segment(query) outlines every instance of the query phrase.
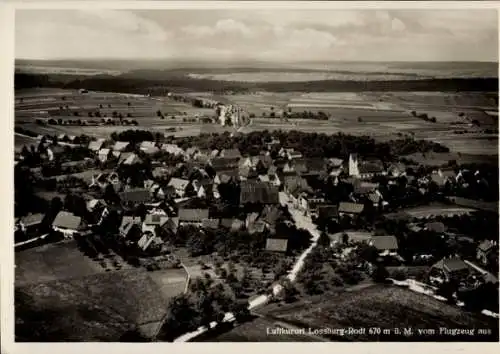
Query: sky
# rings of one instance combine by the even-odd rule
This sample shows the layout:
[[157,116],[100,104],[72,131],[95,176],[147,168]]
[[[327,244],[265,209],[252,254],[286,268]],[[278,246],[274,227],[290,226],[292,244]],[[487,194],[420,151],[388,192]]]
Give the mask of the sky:
[[103,10],[24,10],[16,10],[15,51],[17,59],[101,59],[105,58],[122,59],[195,59],[215,61],[259,60],[264,61],[430,61],[498,61],[498,17],[495,9],[470,10],[270,10]]

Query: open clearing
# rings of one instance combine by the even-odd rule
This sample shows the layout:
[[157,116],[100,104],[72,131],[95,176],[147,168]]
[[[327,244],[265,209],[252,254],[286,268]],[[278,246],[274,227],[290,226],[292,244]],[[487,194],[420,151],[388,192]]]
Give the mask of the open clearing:
[[[124,265],[122,269],[107,271],[97,262],[86,257],[77,250],[74,242],[69,241],[16,252],[16,291],[28,301],[16,304],[16,320],[27,326],[42,328],[45,332],[45,338],[53,340],[82,340],[98,340],[117,341],[127,328],[149,326],[149,333],[154,333],[154,326],[159,324],[166,311],[169,299],[181,293],[185,289],[186,274],[183,269],[160,270],[152,272]],[[58,313],[57,318],[49,317],[31,317],[31,312],[45,312]]]

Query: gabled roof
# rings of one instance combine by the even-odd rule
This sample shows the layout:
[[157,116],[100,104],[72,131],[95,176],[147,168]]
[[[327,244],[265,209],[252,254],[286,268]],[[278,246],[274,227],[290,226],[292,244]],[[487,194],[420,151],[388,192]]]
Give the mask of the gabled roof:
[[115,151],[122,151],[128,147],[130,142],[118,141],[114,144],[113,149]]
[[156,143],[153,141],[143,141],[142,143],[141,141],[140,148],[141,150],[146,149],[154,148],[156,147]]
[[433,267],[439,268],[445,270],[449,272],[454,272],[458,271],[467,270],[469,269],[469,266],[461,259],[457,257],[453,257],[455,258],[446,258],[442,259],[436,263]]
[[427,230],[432,231],[439,233],[443,233],[447,230],[446,229],[445,225],[441,222],[430,222],[426,224],[425,227]]
[[372,245],[379,250],[391,250],[398,249],[398,245],[397,238],[394,236],[374,236],[372,239]]
[[330,158],[329,157],[328,162],[331,167],[341,167],[343,165],[344,161],[343,159],[335,158]]
[[248,232],[251,234],[257,233],[261,233],[265,231],[266,226],[265,222],[261,220],[258,220],[248,225]]
[[384,167],[381,161],[378,161],[375,160],[371,161],[364,161],[359,163],[358,167],[359,171],[361,174],[368,173],[379,173],[384,171]]
[[302,177],[294,175],[295,176],[284,176],[284,184],[288,191],[290,193],[294,195],[301,192],[312,192],[311,188],[308,184],[306,180]]
[[107,155],[105,156],[109,155],[109,154],[111,150],[108,148],[102,148],[104,149],[100,149],[98,152],[99,155]]
[[368,198],[371,202],[375,203],[379,203],[382,199],[380,194],[373,192],[368,194]]
[[147,225],[161,226],[168,220],[168,216],[164,215],[156,214],[147,214],[144,221],[144,224]]
[[338,216],[338,207],[335,205],[322,205],[318,206],[318,215],[322,218],[337,218]]
[[448,180],[447,178],[440,175],[436,173],[432,174],[431,175],[431,180],[437,184],[439,186],[444,186]]
[[240,203],[243,204],[251,203],[270,204],[279,204],[279,190],[275,187],[267,183],[251,180],[246,181],[242,181],[240,185]]
[[174,178],[171,178],[167,186],[171,186],[175,188],[177,190],[185,190],[186,188],[189,184],[190,183],[189,180],[172,177]]
[[81,217],[76,216],[73,214],[69,212],[65,211],[60,211],[57,215],[55,219],[52,224],[53,227],[57,227],[62,228],[73,230],[79,230],[81,227],[82,221]]
[[37,214],[31,214],[20,218],[19,222],[23,224],[23,225],[27,227],[40,224],[43,220],[45,216],[46,215],[39,213],[35,213]]
[[99,204],[102,204],[102,200],[98,199],[92,199],[87,202],[87,208],[89,211],[93,211]]
[[141,219],[140,217],[128,216],[123,216],[121,224],[119,228],[119,232],[124,236],[128,236],[129,232],[131,231],[133,227],[137,227],[138,228],[141,223]]
[[165,230],[167,230],[175,234],[177,231],[179,223],[179,218],[177,217],[171,217],[173,218],[169,218],[165,224],[161,227]]
[[152,174],[154,178],[166,177],[167,176],[171,173],[170,172],[169,168],[163,167],[157,167],[152,170]]
[[142,160],[134,153],[133,153],[127,157],[122,163],[125,165],[133,165],[142,163]]
[[179,221],[182,222],[201,222],[205,219],[209,219],[209,210],[207,209],[196,209],[180,208],[178,212]]
[[237,158],[216,157],[211,159],[210,163],[214,170],[218,171],[223,170],[234,168],[237,168],[239,163],[239,157]]
[[373,183],[356,180],[353,184],[354,193],[359,194],[365,194],[370,193],[374,191],[379,187],[379,183]]
[[144,251],[152,244],[156,237],[153,233],[144,233],[142,237],[140,238],[138,242],[138,246]]
[[98,139],[94,141],[89,142],[88,149],[93,151],[97,151],[100,150],[105,141],[105,139]]
[[163,150],[171,154],[175,155],[179,155],[184,154],[184,150],[183,150],[176,144],[162,144],[161,146],[161,150]]
[[224,158],[235,158],[239,159],[241,158],[241,154],[239,150],[237,149],[223,149],[220,153],[219,155]]
[[490,240],[484,240],[478,245],[478,249],[484,252],[487,252],[495,248],[496,247],[494,243]]
[[142,203],[149,202],[152,198],[151,194],[149,190],[144,188],[136,188],[138,189],[133,189],[125,191],[120,193],[120,198],[123,202]]
[[348,202],[340,202],[339,207],[339,213],[358,214],[360,214],[363,210],[365,205],[361,204]]
[[268,224],[273,225],[276,223],[283,214],[279,207],[274,205],[266,205],[263,210],[262,212],[261,219]]
[[288,241],[289,240],[285,239],[268,238],[266,241],[266,251],[279,252],[286,252],[287,250],[288,245]]
[[208,218],[202,220],[202,227],[208,229],[218,229],[220,222],[220,220],[218,219],[208,219]]

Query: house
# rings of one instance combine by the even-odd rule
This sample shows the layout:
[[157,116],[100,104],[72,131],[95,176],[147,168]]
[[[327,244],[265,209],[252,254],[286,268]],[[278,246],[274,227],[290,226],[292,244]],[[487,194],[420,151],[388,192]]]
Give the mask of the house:
[[432,266],[429,275],[429,279],[432,284],[441,284],[445,282],[455,281],[460,282],[467,278],[470,273],[470,267],[461,259],[457,257],[453,257],[449,258],[444,258],[439,261]]
[[239,174],[240,180],[254,179],[258,177],[258,174],[256,169],[252,167],[248,166],[240,166],[239,169]]
[[294,201],[298,202],[299,195],[303,192],[308,193],[312,193],[313,191],[304,178],[299,176],[284,176],[284,190]]
[[88,149],[95,152],[100,151],[103,146],[105,142],[105,139],[98,139],[90,142],[88,146]]
[[149,190],[144,188],[137,188],[133,189],[130,189],[120,193],[119,195],[122,202],[128,204],[138,204],[150,202],[152,200],[152,196]]
[[146,154],[151,155],[161,150],[155,145],[157,144],[153,141],[143,141],[138,148]]
[[303,156],[301,152],[297,151],[293,148],[281,148],[279,152],[278,151],[279,156],[280,156],[289,160],[298,159],[302,158]]
[[262,182],[268,183],[276,187],[280,187],[281,185],[281,181],[277,174],[268,174],[266,175],[260,175],[258,176],[258,180]]
[[67,140],[67,135],[65,134],[60,134],[57,136],[57,140],[59,141],[63,141]]
[[231,170],[235,169],[236,170],[238,169],[239,165],[239,158],[233,158],[217,157],[210,160],[210,166],[217,172]]
[[340,201],[338,210],[339,212],[339,216],[349,215],[350,216],[355,216],[359,215],[363,212],[364,208],[363,204],[347,202],[341,202]]
[[98,152],[98,160],[102,162],[106,162],[112,155],[112,153],[110,149],[106,148],[102,149],[101,148]]
[[224,228],[228,229],[232,231],[238,231],[242,229],[245,225],[245,224],[246,223],[241,220],[234,218],[235,219],[229,218],[222,218],[220,222],[220,226]]
[[396,177],[405,176],[406,174],[406,166],[402,163],[398,163],[393,163],[389,166],[387,170],[387,174],[392,177]]
[[202,222],[202,227],[205,229],[217,229],[219,228],[220,220],[218,219],[203,219]]
[[116,172],[113,172],[109,173],[101,173],[92,176],[92,179],[89,185],[89,187],[91,187],[95,186],[100,188],[103,189],[108,185],[110,184],[114,186],[118,186],[120,183],[119,177],[117,173]]
[[129,151],[130,147],[131,149],[131,145],[129,142],[121,141],[117,141],[113,146],[112,150],[116,152],[124,152]]
[[444,224],[441,222],[428,222],[430,223],[426,223],[424,228],[428,231],[436,232],[437,233],[441,233],[441,234],[446,232],[446,228]]
[[27,234],[33,234],[38,232],[43,221],[45,217],[45,215],[40,213],[35,213],[37,214],[31,214],[20,218],[19,221],[19,227],[21,231]]
[[497,242],[489,240],[484,240],[478,245],[477,250],[476,258],[480,263],[484,265],[488,265],[494,257],[498,250]]
[[215,185],[226,184],[231,182],[237,179],[238,175],[238,172],[232,171],[224,171],[226,172],[217,173],[215,177],[214,178],[214,183]]
[[245,222],[245,227],[248,229],[250,225],[257,221],[257,220],[259,217],[259,213],[254,212],[247,214],[247,216]]
[[176,144],[162,144],[161,146],[161,150],[164,151],[168,152],[168,153],[176,156],[180,156],[185,154],[185,151]]
[[242,181],[240,185],[240,204],[272,204],[279,204],[279,192],[277,188],[269,184],[257,181],[251,180]]
[[201,226],[204,219],[208,219],[209,217],[209,210],[207,209],[198,209],[180,208],[178,212],[179,222],[179,224],[192,224]]
[[261,220],[266,224],[266,226],[272,230],[275,226],[276,224],[283,215],[282,211],[278,206],[274,205],[266,205],[262,211],[260,219]]
[[190,184],[189,180],[174,177],[172,178],[171,178],[167,186],[168,187],[173,187],[177,195],[181,198],[185,196],[187,191]]
[[267,251],[274,252],[286,252],[288,247],[288,239],[267,238],[265,250]]
[[305,193],[303,193],[299,196],[298,201],[298,208],[306,213],[312,213],[316,214],[318,205],[321,204],[325,203],[325,199],[322,197],[309,194]]
[[257,220],[247,226],[247,232],[248,230],[249,234],[262,233],[264,232],[267,226],[265,222],[262,220]]
[[219,199],[220,197],[220,193],[219,193],[217,188],[214,188],[214,185],[212,181],[204,181],[199,187],[197,193],[197,197],[199,198],[214,199]]
[[356,177],[362,179],[367,179],[372,178],[376,176],[382,175],[386,175],[387,173],[384,168],[382,162],[377,160],[369,161],[359,161],[357,154],[351,153],[349,156],[349,176]]
[[334,205],[319,205],[317,209],[318,218],[320,218],[324,220],[337,220],[339,216],[339,213],[338,206]]
[[175,235],[177,232],[177,231],[179,224],[179,218],[177,217],[172,217],[168,219],[166,223],[163,224],[162,229],[165,232],[169,234]]
[[78,234],[85,233],[87,225],[85,223],[82,218],[71,213],[66,211],[60,211],[57,215],[52,224],[54,231],[61,232],[65,238],[70,238]]
[[[124,165],[129,166],[140,164],[143,162],[141,158],[134,153],[126,154],[128,153],[122,153],[119,163]],[[124,155],[129,155],[125,157],[127,158],[124,158]]]
[[160,246],[163,242],[161,239],[154,234],[150,232],[145,232],[139,240],[137,244],[139,248],[143,251],[145,251],[152,246]]
[[123,216],[121,224],[119,228],[119,233],[121,237],[134,240],[141,236],[141,226],[142,222],[140,217],[130,216]]
[[156,230],[158,227],[162,227],[167,221],[169,218],[168,216],[159,214],[151,214],[151,213],[146,215],[144,222],[142,224],[142,232],[144,233],[149,232],[153,234],[154,235],[156,235]]
[[220,157],[223,158],[238,159],[238,161],[241,157],[241,154],[239,150],[237,149],[223,149],[219,154]]
[[156,167],[152,170],[152,174],[153,178],[158,179],[166,178],[173,172],[171,168],[165,167]]
[[377,249],[381,254],[382,255],[390,255],[397,254],[398,248],[398,244],[397,239],[395,236],[389,235],[387,236],[375,236],[370,240],[369,244]]
[[188,147],[185,152],[185,156],[190,159],[191,159],[198,153],[199,149],[200,148],[194,147]]

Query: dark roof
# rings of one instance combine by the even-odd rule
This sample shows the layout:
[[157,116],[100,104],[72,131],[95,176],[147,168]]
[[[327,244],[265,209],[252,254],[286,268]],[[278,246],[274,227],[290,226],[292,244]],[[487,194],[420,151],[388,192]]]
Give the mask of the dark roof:
[[44,214],[38,213],[37,214],[33,214],[25,216],[20,219],[20,223],[25,224],[23,225],[27,227],[40,224],[43,220],[45,216]]
[[202,226],[203,228],[212,229],[216,229],[219,227],[220,221],[219,219],[203,219],[202,222]]
[[256,221],[251,223],[248,227],[248,232],[251,234],[264,232],[266,226],[264,222],[265,221],[259,220]]
[[68,229],[77,230],[80,228],[82,220],[81,217],[76,216],[73,214],[69,212],[64,211],[60,211],[57,215],[55,219],[52,224],[55,227],[63,228]]
[[318,215],[322,218],[337,218],[338,216],[338,207],[334,205],[322,205],[318,207]]
[[266,251],[281,252],[286,252],[287,250],[288,244],[288,240],[286,239],[282,239],[268,238],[266,241]]
[[490,240],[484,240],[478,245],[478,249],[484,252],[487,252],[494,248],[495,248],[495,244]]
[[305,179],[299,176],[284,176],[284,180],[283,182],[289,193],[294,194],[298,192],[311,192],[312,190]]
[[441,222],[429,222],[431,223],[427,223],[425,226],[428,230],[433,231],[439,233],[443,233],[447,230],[446,229],[445,225]]
[[239,164],[239,158],[240,157],[236,158],[216,157],[211,160],[210,163],[214,170],[218,171],[231,169],[233,168],[237,168]]
[[309,174],[318,174],[325,170],[326,168],[326,160],[323,158],[307,158],[305,161],[306,166],[308,175]]
[[221,227],[234,230],[238,230],[242,228],[244,224],[244,222],[238,219],[234,218],[223,218],[222,220],[221,218],[220,225]]
[[379,173],[385,170],[384,169],[382,162],[378,161],[363,161],[365,162],[360,162],[358,166],[359,171],[361,174],[366,173]]
[[340,202],[338,212],[343,213],[360,214],[363,210],[365,205],[361,204],[348,202]]
[[178,213],[179,219],[179,221],[194,222],[201,222],[205,219],[208,219],[209,215],[209,210],[207,209],[194,209],[180,208]]
[[122,220],[121,224],[119,228],[120,233],[124,236],[128,236],[130,232],[134,227],[138,228],[141,223],[141,219],[140,217],[128,216],[124,216]]
[[152,198],[152,196],[149,190],[144,188],[136,188],[138,189],[133,189],[125,191],[120,193],[120,198],[122,202],[142,203],[149,202]]
[[147,214],[145,218],[144,223],[148,225],[156,225],[160,226],[164,224],[168,219],[168,216],[164,215],[156,214]]
[[226,158],[238,158],[238,160],[241,156],[241,154],[239,150],[237,149],[224,149],[220,152],[220,156]]
[[279,190],[273,186],[267,183],[255,181],[242,181],[240,187],[240,204],[252,203],[269,204],[279,204]]
[[262,213],[262,220],[267,223],[271,225],[275,224],[282,215],[282,213],[279,207],[278,206],[270,205],[266,205]]
[[398,245],[397,238],[394,236],[374,236],[372,239],[372,245],[379,250],[391,250],[398,249]]
[[440,268],[441,268],[449,272],[454,272],[464,270],[468,270],[469,266],[461,259],[456,257],[452,258],[449,258],[443,259],[438,262],[433,266]]

